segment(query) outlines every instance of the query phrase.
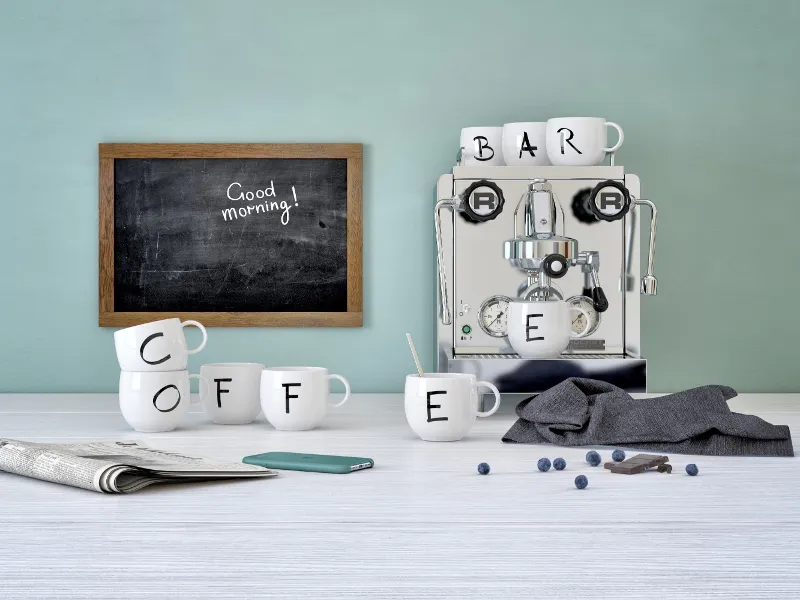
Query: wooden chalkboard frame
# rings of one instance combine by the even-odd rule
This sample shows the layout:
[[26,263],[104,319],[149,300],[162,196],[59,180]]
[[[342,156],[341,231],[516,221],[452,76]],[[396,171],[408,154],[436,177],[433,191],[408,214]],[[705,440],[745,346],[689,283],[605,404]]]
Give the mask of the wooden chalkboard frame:
[[[99,148],[99,327],[124,327],[167,318],[195,319],[207,326],[228,327],[361,327],[363,323],[362,251],[363,239],[362,200],[362,145],[337,143],[321,144],[230,144],[100,143]],[[117,312],[114,307],[114,214],[114,160],[128,158],[268,158],[281,159],[304,158],[330,158],[347,159],[347,312]]]

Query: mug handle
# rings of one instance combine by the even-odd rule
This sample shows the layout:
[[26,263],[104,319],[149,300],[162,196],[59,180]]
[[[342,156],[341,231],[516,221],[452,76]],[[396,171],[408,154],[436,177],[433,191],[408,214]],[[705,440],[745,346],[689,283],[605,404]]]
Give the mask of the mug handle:
[[500,405],[501,398],[500,393],[496,386],[489,382],[485,381],[478,381],[476,384],[476,388],[484,387],[491,390],[495,397],[495,402],[491,409],[483,412],[479,411],[476,413],[478,417],[488,417],[494,414],[498,409]]
[[184,328],[187,326],[194,326],[198,328],[202,333],[203,339],[200,345],[196,348],[191,350],[187,350],[187,354],[194,354],[203,350],[206,345],[208,337],[207,332],[204,326],[200,323],[196,321],[192,320],[188,320],[181,323],[181,327]]
[[[188,377],[190,380],[194,378],[198,379],[201,383],[205,385],[205,392],[204,392],[201,384],[197,400],[190,400],[190,404],[196,404],[200,402],[202,398],[210,393],[210,387],[209,383],[207,379],[201,375],[197,374],[190,374]],[[190,393],[190,399],[191,397],[191,391]]]
[[327,380],[336,379],[342,382],[345,388],[345,395],[343,399],[339,402],[335,404],[329,405],[333,408],[337,408],[341,406],[350,398],[351,394],[351,389],[349,384],[347,380],[343,377],[337,374],[329,374]]
[[581,313],[585,316],[586,320],[586,324],[584,328],[580,333],[576,333],[570,330],[570,338],[576,339],[581,337],[586,334],[590,327],[590,321],[588,313],[583,309],[577,306],[571,306],[570,309],[572,311],[576,311]]
[[613,153],[617,151],[622,145],[624,140],[624,134],[622,128],[617,124],[613,122],[608,121],[604,124],[606,128],[611,127],[615,128],[618,133],[618,139],[617,143],[613,146],[609,148],[605,148],[604,151],[607,153]]

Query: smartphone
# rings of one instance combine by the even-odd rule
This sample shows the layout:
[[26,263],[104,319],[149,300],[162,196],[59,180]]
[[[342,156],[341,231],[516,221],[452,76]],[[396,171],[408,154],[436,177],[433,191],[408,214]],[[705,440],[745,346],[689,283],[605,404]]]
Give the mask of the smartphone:
[[373,467],[375,462],[370,458],[282,452],[269,452],[260,454],[243,457],[244,463],[280,470],[290,470],[342,474]]

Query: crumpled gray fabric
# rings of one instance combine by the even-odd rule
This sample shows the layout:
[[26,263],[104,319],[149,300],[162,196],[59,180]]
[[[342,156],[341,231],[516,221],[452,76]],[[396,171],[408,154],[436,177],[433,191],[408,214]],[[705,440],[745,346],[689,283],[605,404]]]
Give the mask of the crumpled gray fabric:
[[729,456],[794,456],[789,426],[771,424],[757,417],[732,412],[726,402],[738,393],[728,386],[709,385],[655,398],[635,400],[625,391],[609,383],[584,378],[570,378],[540,394],[521,402],[515,409],[519,419],[503,437],[505,443],[551,443],[564,446],[599,445],[632,446],[639,449],[668,453]]

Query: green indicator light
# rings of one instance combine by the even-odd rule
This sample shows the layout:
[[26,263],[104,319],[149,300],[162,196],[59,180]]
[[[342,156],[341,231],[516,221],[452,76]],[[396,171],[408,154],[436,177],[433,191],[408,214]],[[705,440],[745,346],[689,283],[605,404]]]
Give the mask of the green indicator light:
[[464,325],[462,328],[462,332],[467,335],[471,333],[471,327],[468,325]]

